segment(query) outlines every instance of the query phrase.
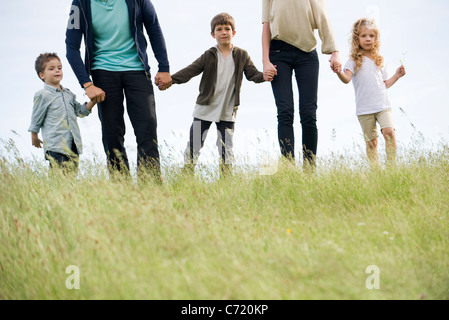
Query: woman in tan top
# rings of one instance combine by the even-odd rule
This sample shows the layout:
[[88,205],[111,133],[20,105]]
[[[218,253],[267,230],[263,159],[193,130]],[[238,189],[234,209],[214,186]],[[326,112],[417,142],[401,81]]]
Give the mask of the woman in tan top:
[[272,87],[278,112],[278,137],[282,155],[294,161],[295,155],[294,150],[295,146],[293,125],[294,119],[294,107],[292,81],[292,75],[294,70],[299,93],[299,110],[302,128],[302,147],[305,167],[315,168],[315,158],[317,149],[318,133],[316,122],[319,63],[316,47],[317,43],[313,30],[318,29],[322,44],[322,54],[331,54],[331,67],[334,72],[339,72],[338,68],[340,60],[331,25],[326,10],[325,0],[263,0],[263,34],[262,38],[264,74],[275,71],[277,75],[272,82]]

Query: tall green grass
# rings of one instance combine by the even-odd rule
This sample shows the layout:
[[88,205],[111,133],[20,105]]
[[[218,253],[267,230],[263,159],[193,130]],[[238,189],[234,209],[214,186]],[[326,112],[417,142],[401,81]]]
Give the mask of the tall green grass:
[[[3,145],[0,164],[0,299],[289,299],[449,299],[449,148],[443,144],[437,151],[408,150],[400,157],[397,168],[370,170],[363,158],[338,155],[319,161],[316,174],[304,174],[299,166],[280,163],[275,175],[260,176],[258,170],[240,166],[231,177],[224,179],[206,179],[217,174],[211,169],[205,169],[194,177],[183,177],[175,165],[163,164],[165,182],[161,185],[133,180],[110,180],[104,167],[94,163],[84,163],[78,179],[70,179],[60,174],[49,174],[44,164],[38,161],[24,161],[14,149]],[[80,290],[68,290],[66,268],[72,265],[79,267]],[[379,267],[379,289],[368,289],[366,268],[373,265]]]

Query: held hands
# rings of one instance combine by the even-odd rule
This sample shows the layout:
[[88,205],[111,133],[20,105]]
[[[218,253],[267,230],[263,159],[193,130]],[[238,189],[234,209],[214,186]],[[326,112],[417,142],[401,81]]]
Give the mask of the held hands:
[[336,61],[331,66],[331,68],[333,72],[338,74],[339,73],[342,71],[342,64],[340,62]]
[[155,78],[155,84],[158,86],[159,90],[163,91],[171,87],[172,85],[172,79],[170,73],[166,72],[158,72]]
[[101,102],[103,102],[105,99],[105,93],[102,89],[95,86],[91,83],[86,83],[84,86],[85,90],[84,88],[86,94],[89,98],[94,104]]
[[263,77],[265,81],[271,82],[277,74],[277,66],[274,65],[270,62],[266,63],[264,63],[263,68]]
[[330,61],[329,59],[331,70],[335,73],[339,73],[342,71],[342,67],[341,62],[339,57],[339,53],[338,51],[334,51],[331,56]]

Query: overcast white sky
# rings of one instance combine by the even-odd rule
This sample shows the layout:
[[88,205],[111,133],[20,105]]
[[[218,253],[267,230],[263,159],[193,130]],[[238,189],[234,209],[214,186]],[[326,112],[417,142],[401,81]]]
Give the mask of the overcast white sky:
[[[375,0],[371,1],[349,0],[328,0],[327,4],[343,63],[347,61],[349,32],[354,21],[365,16],[377,18],[381,28],[382,50],[391,76],[403,60],[408,74],[388,91],[393,107],[399,146],[403,149],[410,146],[412,140],[421,132],[427,144],[437,145],[442,141],[449,142],[449,95],[448,64],[444,59],[448,51],[447,22],[449,15],[449,2],[442,0],[419,1],[415,0]],[[2,140],[14,139],[22,156],[26,158],[35,157],[43,161],[42,151],[32,147],[30,135],[27,131],[30,120],[34,93],[43,87],[34,70],[34,59],[42,52],[57,52],[62,59],[64,71],[63,85],[76,93],[80,103],[86,99],[65,57],[65,31],[71,0],[22,1],[0,1],[0,27],[2,76],[0,80],[0,136]],[[210,20],[217,13],[228,12],[236,19],[236,33],[234,44],[247,50],[258,68],[262,70],[261,53],[261,0],[229,0],[225,1],[207,0],[153,0],[166,39],[172,73],[188,65],[215,43],[210,34]],[[364,143],[355,113],[353,84],[343,85],[329,69],[328,56],[320,54],[321,66],[320,70],[318,119],[319,135],[318,156],[325,156],[333,152],[352,151]],[[242,88],[241,104],[237,119],[234,142],[237,157],[242,157],[240,161],[252,162],[266,155],[278,156],[276,110],[270,84],[256,84],[245,81]],[[191,116],[198,92],[199,76],[187,84],[175,86],[164,92],[156,91],[159,139],[163,161],[180,162],[192,120]],[[91,116],[78,120],[86,152],[82,159],[104,159],[99,119],[95,108]],[[202,157],[204,161],[217,158],[215,147],[215,126],[212,126]],[[131,162],[135,163],[136,145],[131,126],[128,121],[126,144]],[[298,107],[296,105],[297,155],[300,143]],[[157,62],[149,49],[153,78],[157,70]]]

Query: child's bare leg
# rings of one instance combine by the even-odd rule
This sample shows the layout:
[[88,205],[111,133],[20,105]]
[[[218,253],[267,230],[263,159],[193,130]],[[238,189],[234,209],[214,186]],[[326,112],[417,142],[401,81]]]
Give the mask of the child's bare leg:
[[370,162],[370,165],[375,166],[377,166],[379,163],[378,153],[377,150],[378,144],[378,140],[377,138],[375,139],[370,141],[366,141],[366,150],[369,162]]
[[387,164],[394,164],[396,160],[397,147],[397,143],[394,128],[385,128],[381,131],[385,139],[385,143],[387,160]]

